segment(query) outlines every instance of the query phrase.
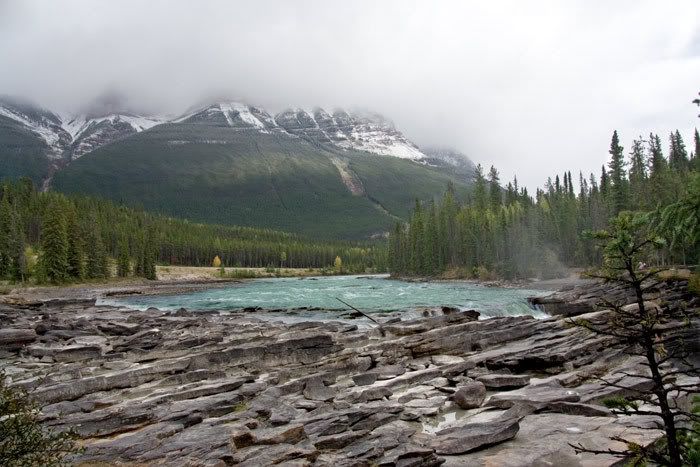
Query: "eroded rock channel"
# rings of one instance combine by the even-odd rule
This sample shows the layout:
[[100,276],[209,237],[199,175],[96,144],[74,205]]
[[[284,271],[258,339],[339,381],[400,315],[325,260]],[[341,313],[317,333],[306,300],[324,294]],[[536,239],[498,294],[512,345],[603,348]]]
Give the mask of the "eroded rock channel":
[[[609,465],[617,459],[575,453],[569,442],[600,448],[612,443],[608,437],[620,433],[645,445],[661,436],[651,418],[616,415],[600,404],[601,400],[626,388],[642,390],[649,380],[633,377],[646,369],[611,338],[598,336],[568,324],[564,316],[541,319],[513,317],[478,320],[475,313],[459,312],[413,320],[386,323],[368,330],[340,322],[309,322],[290,325],[265,322],[248,313],[134,311],[59,300],[50,302],[0,305],[0,363],[11,384],[23,386],[43,407],[43,422],[57,429],[76,429],[86,450],[73,460],[78,464],[106,463],[184,465],[404,465]],[[595,377],[605,375],[622,388],[604,387]],[[586,315],[592,319],[607,311],[595,310]]]

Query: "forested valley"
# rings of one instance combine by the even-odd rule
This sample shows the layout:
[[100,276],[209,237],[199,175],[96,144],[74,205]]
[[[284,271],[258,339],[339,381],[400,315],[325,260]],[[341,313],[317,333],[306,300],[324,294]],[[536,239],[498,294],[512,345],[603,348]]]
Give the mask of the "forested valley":
[[107,278],[115,274],[123,277],[132,275],[156,279],[156,264],[198,266],[211,266],[214,258],[218,256],[217,266],[288,268],[332,268],[339,263],[345,272],[363,272],[372,268],[383,268],[384,247],[369,243],[333,242],[318,242],[295,235],[271,230],[194,223],[153,214],[92,197],[68,196],[56,192],[39,193],[28,178],[0,183],[0,278],[14,282],[64,283]]
[[648,261],[654,264],[697,264],[700,254],[698,232],[700,197],[700,136],[696,128],[693,137],[694,147],[689,154],[679,130],[669,135],[668,157],[664,156],[663,143],[658,135],[634,139],[627,156],[616,131],[612,136],[609,163],[601,168],[600,176],[579,174],[575,186],[571,170],[548,179],[545,186],[532,195],[518,185],[517,178],[503,186],[497,170],[492,166],[487,175],[478,165],[473,192],[466,200],[459,200],[450,186],[439,202],[417,203],[408,225],[397,224],[389,240],[388,266],[393,274],[407,276],[475,277],[480,279],[541,277],[553,278],[564,274],[566,267],[587,267],[601,264],[601,253],[586,237],[585,233],[607,228],[610,220],[623,211],[643,212],[647,222],[665,242],[665,248]]

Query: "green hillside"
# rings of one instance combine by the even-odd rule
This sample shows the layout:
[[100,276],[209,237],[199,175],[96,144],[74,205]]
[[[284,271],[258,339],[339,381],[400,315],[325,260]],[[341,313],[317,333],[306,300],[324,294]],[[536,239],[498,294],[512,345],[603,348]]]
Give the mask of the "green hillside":
[[13,120],[0,115],[0,180],[25,176],[31,178],[34,183],[39,185],[48,172],[49,162],[46,156],[48,148],[43,140],[37,135]]
[[[396,216],[406,217],[416,198],[428,199],[441,194],[451,178],[448,174],[406,160],[351,152],[334,153],[280,133],[233,130],[228,127],[190,123],[163,125],[93,151],[74,162],[55,176],[52,187],[63,192],[92,194],[143,207],[148,210],[203,222],[271,228],[319,237],[336,238],[359,238],[389,230]],[[365,186],[366,196],[352,196],[329,156],[349,158],[349,166]],[[463,183],[457,185],[461,191],[467,189]]]

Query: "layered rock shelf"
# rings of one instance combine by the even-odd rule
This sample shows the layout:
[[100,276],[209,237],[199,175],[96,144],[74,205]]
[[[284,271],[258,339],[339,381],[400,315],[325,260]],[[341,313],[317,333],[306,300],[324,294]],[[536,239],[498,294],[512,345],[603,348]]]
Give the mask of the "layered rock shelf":
[[[77,464],[114,463],[149,465],[368,465],[611,465],[619,459],[575,453],[570,442],[594,448],[621,447],[609,437],[624,432],[626,438],[645,445],[661,437],[652,417],[625,416],[608,411],[600,402],[608,396],[646,388],[645,367],[610,337],[601,337],[572,325],[562,316],[539,320],[525,316],[479,320],[476,312],[454,312],[407,321],[394,319],[377,326],[361,317],[362,327],[350,321],[288,324],[264,322],[254,313],[135,311],[72,301],[55,300],[46,302],[0,304],[0,363],[10,384],[24,387],[42,406],[44,424],[58,430],[75,429],[85,450],[74,459]],[[600,384],[599,375],[617,381],[615,389]],[[607,311],[598,309],[585,316],[595,320]]]

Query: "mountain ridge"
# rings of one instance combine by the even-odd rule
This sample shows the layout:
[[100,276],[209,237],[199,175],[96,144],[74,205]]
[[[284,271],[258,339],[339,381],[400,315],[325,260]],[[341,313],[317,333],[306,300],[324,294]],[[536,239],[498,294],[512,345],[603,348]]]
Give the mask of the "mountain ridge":
[[[172,119],[147,118],[112,107],[101,115],[82,115],[70,119],[28,108],[20,113],[28,118],[20,119],[0,115],[0,177],[27,175],[27,166],[39,167],[32,173],[35,181],[43,170],[42,187],[68,193],[92,195],[146,208],[151,211],[201,222],[270,228],[319,237],[350,239],[371,238],[385,235],[395,223],[405,221],[416,199],[429,200],[441,196],[449,183],[455,183],[463,195],[471,182],[468,158],[458,167],[422,151],[398,130],[391,121],[375,113],[352,113],[342,110],[326,111],[320,108],[314,110],[290,109],[273,115],[264,109],[234,101],[206,104]],[[41,140],[40,132],[48,129],[63,138],[61,157],[40,159],[41,151],[48,151],[48,141]],[[8,171],[2,167],[3,159],[15,162],[15,168]],[[28,154],[30,146],[32,158],[29,163],[17,155]]]

